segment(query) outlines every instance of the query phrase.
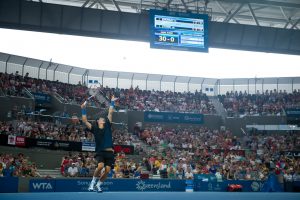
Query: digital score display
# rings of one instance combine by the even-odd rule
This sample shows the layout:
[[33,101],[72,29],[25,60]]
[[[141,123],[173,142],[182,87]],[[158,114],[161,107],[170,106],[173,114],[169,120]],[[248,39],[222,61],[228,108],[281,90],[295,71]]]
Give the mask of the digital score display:
[[178,50],[197,51],[208,52],[208,17],[207,15],[187,13],[181,13],[164,11],[150,10],[150,27],[151,31],[150,48],[158,48]]

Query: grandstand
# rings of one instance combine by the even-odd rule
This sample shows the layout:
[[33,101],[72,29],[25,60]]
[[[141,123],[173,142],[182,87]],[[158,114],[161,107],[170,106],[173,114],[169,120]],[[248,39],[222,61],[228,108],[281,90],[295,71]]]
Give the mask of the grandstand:
[[[237,191],[262,193],[242,193],[241,199],[257,198],[261,199],[270,194],[262,192],[299,192],[300,176],[300,77],[212,78],[92,69],[68,65],[5,52],[0,52],[0,193],[31,192],[23,198],[41,198],[43,194],[34,196],[33,192],[54,192],[53,198],[59,198],[55,192],[80,198],[75,192],[86,192],[91,178],[97,167],[94,136],[81,120],[81,104],[87,100],[87,117],[94,121],[98,111],[107,109],[112,97],[117,97],[113,116],[112,131],[115,158],[115,162],[102,189],[109,192],[102,198],[120,198],[119,192],[129,191],[142,192],[160,191],[181,192],[178,197],[177,193],[163,194],[167,198],[190,198],[182,195],[182,192],[200,192],[191,198],[219,198],[215,191],[224,192]],[[300,7],[299,2],[290,0],[283,3],[278,1],[219,1],[139,1],[74,1],[68,0],[46,1],[1,0],[0,5],[0,27],[8,28],[118,39],[149,41],[148,22],[148,10],[164,8],[173,12],[205,14],[210,18],[210,47],[214,47],[299,55],[300,51],[299,38],[299,17],[286,17],[298,12]],[[279,193],[274,199],[288,198],[293,199],[299,198],[298,193]],[[11,199],[18,198],[18,194],[0,194],[1,199]],[[285,19],[280,18],[273,7],[279,8]],[[140,198],[140,196],[131,197],[131,193],[124,193],[124,198]],[[233,195],[224,194],[224,199],[232,199]],[[282,35],[289,39],[279,40]],[[209,190],[212,193],[200,193]],[[18,7],[18,12],[11,12]],[[247,6],[247,12],[242,10]],[[73,23],[67,23],[73,18]],[[99,29],[95,28],[98,23]]]

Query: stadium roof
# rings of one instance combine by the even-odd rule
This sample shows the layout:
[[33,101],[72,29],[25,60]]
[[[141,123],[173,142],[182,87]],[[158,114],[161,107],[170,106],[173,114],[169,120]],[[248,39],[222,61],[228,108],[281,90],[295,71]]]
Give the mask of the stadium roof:
[[166,9],[176,11],[203,13],[208,13],[211,17],[212,21],[223,22],[252,25],[272,27],[291,29],[300,29],[300,0],[32,0],[39,2],[73,6],[81,7],[85,7],[97,9],[111,10],[123,12],[139,13],[151,9]]

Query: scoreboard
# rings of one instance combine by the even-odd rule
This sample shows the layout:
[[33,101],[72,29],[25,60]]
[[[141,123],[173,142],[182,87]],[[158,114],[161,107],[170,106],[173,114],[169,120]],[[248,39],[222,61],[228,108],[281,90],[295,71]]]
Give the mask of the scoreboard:
[[164,11],[150,10],[150,28],[151,32],[150,45],[151,48],[158,48],[178,50],[197,51],[208,52],[208,16],[206,15],[187,13],[181,13]]

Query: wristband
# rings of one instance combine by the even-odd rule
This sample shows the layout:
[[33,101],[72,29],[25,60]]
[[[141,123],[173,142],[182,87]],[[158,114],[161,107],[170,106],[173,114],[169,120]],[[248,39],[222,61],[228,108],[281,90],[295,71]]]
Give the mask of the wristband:
[[82,115],[86,115],[87,113],[86,114],[86,109],[85,108],[80,111],[82,111]]
[[114,108],[115,104],[115,101],[111,101],[110,107],[113,108]]

